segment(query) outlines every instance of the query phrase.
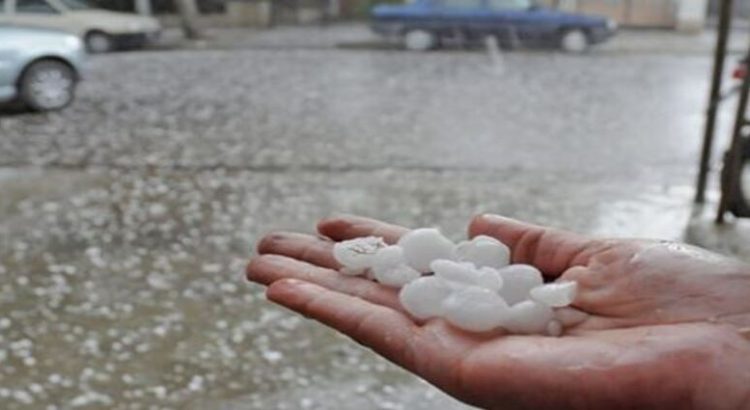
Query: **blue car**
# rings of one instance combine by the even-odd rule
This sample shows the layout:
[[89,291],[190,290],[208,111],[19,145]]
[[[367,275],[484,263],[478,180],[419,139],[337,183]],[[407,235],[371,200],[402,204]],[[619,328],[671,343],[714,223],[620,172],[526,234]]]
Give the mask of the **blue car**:
[[85,49],[81,40],[75,35],[51,30],[0,25],[0,103],[19,100],[32,110],[43,111],[62,109],[73,101],[77,84],[81,77],[85,56]]
[[374,31],[389,38],[401,40],[407,49],[422,51],[438,47],[446,40],[451,40],[468,43],[494,38],[503,48],[514,48],[520,46],[555,46],[569,52],[584,52],[593,44],[600,43],[613,36],[617,29],[617,23],[603,17],[564,12],[539,6],[528,0],[415,0],[410,3],[402,5],[385,4],[377,5],[371,11],[372,25]]

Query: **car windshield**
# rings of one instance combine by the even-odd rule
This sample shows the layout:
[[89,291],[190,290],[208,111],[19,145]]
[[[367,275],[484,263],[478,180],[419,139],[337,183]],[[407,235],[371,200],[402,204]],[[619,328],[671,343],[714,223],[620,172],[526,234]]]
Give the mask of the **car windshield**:
[[63,4],[68,8],[72,10],[84,10],[94,8],[84,0],[60,0],[62,4]]
[[501,9],[524,10],[529,9],[534,6],[534,2],[531,0],[490,0],[490,4],[492,8],[497,9]]

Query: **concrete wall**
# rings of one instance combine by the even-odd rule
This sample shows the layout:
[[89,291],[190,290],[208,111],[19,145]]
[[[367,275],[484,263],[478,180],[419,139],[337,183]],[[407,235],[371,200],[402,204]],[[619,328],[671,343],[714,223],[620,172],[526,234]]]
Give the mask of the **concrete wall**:
[[[746,0],[735,0],[733,9],[735,17],[750,18],[750,3]],[[719,7],[720,0],[709,0],[709,15],[717,15]]]
[[560,9],[608,16],[624,26],[633,27],[647,27],[672,28],[687,32],[700,31],[704,26],[708,8],[707,0],[544,0],[543,3]]

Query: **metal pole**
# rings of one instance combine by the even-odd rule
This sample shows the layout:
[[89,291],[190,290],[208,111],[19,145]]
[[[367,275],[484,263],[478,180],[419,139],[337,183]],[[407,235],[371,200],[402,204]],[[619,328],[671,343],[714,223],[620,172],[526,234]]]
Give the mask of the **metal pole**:
[[[725,214],[728,208],[730,201],[736,199],[737,193],[736,191],[739,185],[736,181],[740,176],[742,169],[742,162],[743,156],[741,152],[742,148],[743,128],[747,123],[746,115],[747,111],[748,103],[750,99],[750,76],[746,75],[743,80],[740,95],[730,148],[727,156],[725,166],[728,170],[726,179],[722,185],[722,194],[716,221],[723,224]],[[750,55],[750,48],[747,53]]]
[[720,17],[717,40],[714,57],[714,64],[713,75],[704,134],[703,144],[698,177],[696,185],[696,190],[695,203],[705,203],[705,193],[713,145],[714,136],[717,111],[721,98],[722,79],[729,31],[730,31],[733,4],[733,0],[721,0],[720,9]]

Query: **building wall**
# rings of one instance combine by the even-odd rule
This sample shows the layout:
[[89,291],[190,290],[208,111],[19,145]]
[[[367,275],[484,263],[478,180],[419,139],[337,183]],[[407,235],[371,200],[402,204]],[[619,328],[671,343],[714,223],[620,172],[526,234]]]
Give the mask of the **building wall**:
[[[746,0],[734,0],[734,13],[736,17],[750,18],[750,3]],[[709,14],[714,16],[718,14],[720,0],[710,0],[709,5]]]
[[688,31],[700,30],[703,26],[708,9],[707,0],[543,0],[546,5],[567,10],[607,16],[615,20],[623,26],[633,27],[679,28]]

